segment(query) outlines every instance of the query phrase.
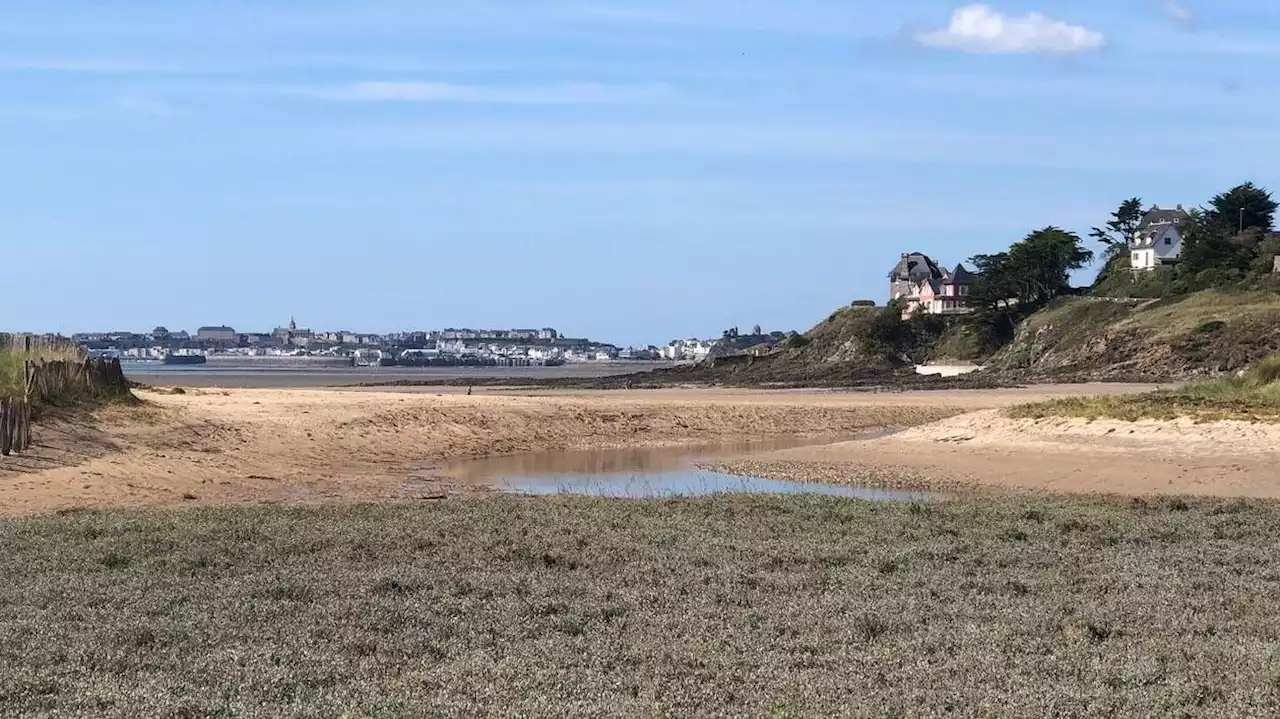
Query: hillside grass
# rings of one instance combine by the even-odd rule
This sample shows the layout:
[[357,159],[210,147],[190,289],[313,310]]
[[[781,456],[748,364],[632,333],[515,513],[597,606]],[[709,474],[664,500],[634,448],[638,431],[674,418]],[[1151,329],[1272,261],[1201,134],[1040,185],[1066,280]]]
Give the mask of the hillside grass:
[[1144,419],[1167,420],[1186,417],[1198,421],[1230,420],[1280,422],[1280,353],[1256,364],[1242,374],[1188,384],[1178,388],[1134,395],[1065,398],[1015,406],[1008,410],[1009,415],[1016,418],[1077,417],[1090,419],[1109,418],[1133,421]]
[[0,523],[0,714],[25,717],[248,716],[656,716],[877,717],[904,716],[1273,716],[1280,712],[1280,578],[1280,505],[1230,500],[1004,497],[921,504],[876,504],[838,498],[733,496],[661,501],[498,497],[427,504],[81,512]]
[[802,335],[809,341],[802,347],[792,351],[798,356],[818,362],[840,357],[842,352],[850,348],[850,344],[862,330],[866,327],[883,311],[884,307],[846,306],[837,310]]
[[1174,336],[1203,331],[1210,331],[1215,323],[1242,322],[1258,319],[1274,320],[1280,310],[1280,295],[1268,292],[1229,292],[1210,290],[1165,299],[1069,297],[1060,298],[1025,321],[1031,331],[1065,325],[1077,330],[1080,334],[1070,339],[1085,340],[1091,331],[1106,326],[1154,331],[1160,336]]
[[1280,294],[1268,292],[1208,290],[1164,299],[1128,299],[1077,297],[1059,299],[1025,321],[1019,328],[1015,340],[990,358],[987,364],[996,370],[1037,372],[1046,376],[1073,376],[1093,378],[1169,378],[1241,369],[1280,349]]

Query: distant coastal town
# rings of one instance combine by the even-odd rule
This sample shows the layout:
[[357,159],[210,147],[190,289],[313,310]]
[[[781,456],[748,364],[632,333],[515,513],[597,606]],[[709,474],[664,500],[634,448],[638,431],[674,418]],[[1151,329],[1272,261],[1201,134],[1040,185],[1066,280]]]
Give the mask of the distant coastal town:
[[342,330],[314,330],[302,327],[291,317],[288,323],[268,332],[243,332],[226,325],[200,326],[194,333],[157,326],[149,332],[86,332],[73,334],[70,339],[94,356],[170,364],[203,364],[207,362],[263,361],[345,366],[555,366],[567,363],[629,361],[697,361],[710,355],[715,343],[709,340],[677,339],[662,347],[652,345],[621,347],[584,338],[568,338],[554,328],[479,329],[455,328],[382,334]]

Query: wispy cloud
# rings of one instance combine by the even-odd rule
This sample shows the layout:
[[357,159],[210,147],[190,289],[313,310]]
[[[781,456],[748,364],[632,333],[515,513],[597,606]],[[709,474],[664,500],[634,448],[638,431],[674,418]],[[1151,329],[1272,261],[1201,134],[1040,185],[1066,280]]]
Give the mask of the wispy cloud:
[[168,118],[184,116],[186,113],[174,106],[166,102],[150,96],[132,94],[119,96],[112,101],[113,106],[122,111],[154,117],[164,117]]
[[1017,16],[1005,15],[984,4],[977,3],[964,6],[954,11],[946,28],[918,33],[915,37],[919,43],[932,47],[973,53],[994,54],[1028,54],[1032,53],[1065,54],[1095,50],[1105,45],[1105,38],[1101,33],[1082,26],[1072,25],[1034,12]]
[[1195,20],[1195,13],[1189,6],[1177,0],[1160,0],[1160,10],[1168,17],[1178,23],[1186,25],[1192,24]]
[[[862,125],[799,124],[771,125],[732,122],[710,123],[615,123],[473,122],[469,123],[379,124],[323,131],[310,140],[326,147],[341,145],[361,151],[413,151],[459,153],[504,153],[514,151],[560,155],[615,155],[656,154],[847,158],[916,163],[1140,173],[1142,169],[1127,159],[1137,153],[1154,156],[1175,153],[1186,160],[1168,173],[1193,176],[1212,167],[1219,142],[1230,142],[1260,147],[1279,147],[1280,131],[1266,124],[1228,128],[1207,136],[1195,126],[1156,132],[1141,123],[1119,128],[1083,128],[1075,134],[1048,129],[999,127],[966,130],[930,124],[914,126],[881,122]],[[1250,156],[1242,171],[1273,165],[1280,155],[1260,150]]]
[[91,74],[136,74],[177,72],[178,68],[171,66],[141,61],[106,58],[21,57],[8,57],[0,56],[0,71],[45,72]]
[[1177,43],[1157,43],[1142,49],[1147,52],[1175,55],[1190,54],[1235,56],[1271,56],[1280,55],[1280,38],[1270,34],[1252,34],[1209,32],[1198,32],[1193,35],[1180,36]]
[[666,84],[612,85],[593,83],[565,83],[542,85],[473,85],[438,82],[396,82],[370,81],[331,87],[291,88],[291,93],[323,100],[372,103],[391,102],[420,103],[445,103],[583,105],[644,103],[660,100],[670,95],[670,89]]
[[563,7],[559,13],[564,19],[640,27],[686,27],[706,29],[752,31],[825,36],[872,37],[892,32],[895,21],[891,13],[862,12],[878,3],[859,0],[832,3],[827,0],[790,0],[784,3],[773,0],[649,0],[638,2],[613,0],[609,2],[582,3]]

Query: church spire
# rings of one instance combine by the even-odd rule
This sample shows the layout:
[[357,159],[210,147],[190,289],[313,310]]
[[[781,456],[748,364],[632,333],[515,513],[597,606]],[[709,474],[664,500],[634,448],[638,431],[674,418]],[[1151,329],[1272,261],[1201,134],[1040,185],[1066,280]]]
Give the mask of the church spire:
[[289,327],[290,331],[296,331],[297,327],[296,322],[292,314],[290,318]]

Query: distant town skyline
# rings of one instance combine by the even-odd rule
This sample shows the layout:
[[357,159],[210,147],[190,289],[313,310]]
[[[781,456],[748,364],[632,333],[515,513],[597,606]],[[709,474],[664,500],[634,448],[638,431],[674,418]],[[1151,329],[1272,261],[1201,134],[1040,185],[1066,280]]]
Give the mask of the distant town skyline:
[[1271,68],[1280,11],[1274,2],[949,0],[890,3],[868,0],[643,0],[426,3],[397,0],[298,2],[116,0],[110,3],[9,3],[0,9],[0,73],[7,89],[0,110],[6,280],[0,283],[0,329],[50,331],[214,324],[269,328],[294,311],[314,324],[376,332],[436,325],[517,326],[549,324],[621,344],[659,343],[751,324],[802,330],[854,299],[884,300],[885,269],[903,252],[923,252],[951,263],[1001,249],[1033,230],[1051,224],[1085,234],[1127,196],[1190,205],[1245,180],[1278,186]]

